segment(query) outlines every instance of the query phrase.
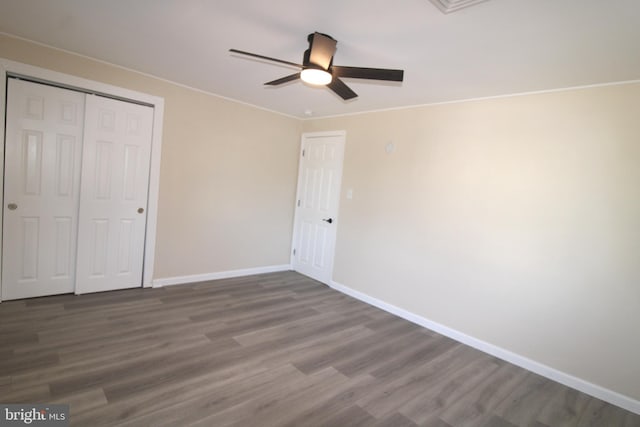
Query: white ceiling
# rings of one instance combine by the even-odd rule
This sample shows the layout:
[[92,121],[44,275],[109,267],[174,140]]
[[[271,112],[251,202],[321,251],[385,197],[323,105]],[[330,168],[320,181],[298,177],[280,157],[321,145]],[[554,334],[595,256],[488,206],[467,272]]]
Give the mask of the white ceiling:
[[[301,118],[309,111],[316,117],[474,98],[640,79],[640,0],[491,0],[445,15],[428,0],[272,0],[0,0],[0,31],[95,58],[240,101]],[[296,82],[277,88],[265,87],[262,83],[296,72],[288,67],[229,54],[228,49],[234,48],[301,63],[303,51],[308,47],[306,36],[315,31],[327,33],[339,41],[333,63],[340,65],[405,69],[404,83],[375,83],[345,78],[346,83],[359,94],[359,98],[344,102],[326,88],[312,88]]]

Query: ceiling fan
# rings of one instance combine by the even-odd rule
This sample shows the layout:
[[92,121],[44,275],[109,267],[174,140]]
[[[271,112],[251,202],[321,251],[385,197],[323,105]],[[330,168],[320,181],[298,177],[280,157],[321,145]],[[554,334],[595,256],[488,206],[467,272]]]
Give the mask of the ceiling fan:
[[403,82],[404,70],[339,66],[333,65],[333,59],[336,49],[337,41],[330,36],[317,32],[308,35],[309,48],[304,52],[302,64],[282,60],[231,48],[230,52],[275,62],[298,68],[302,71],[265,83],[265,85],[276,86],[299,79],[309,84],[319,86],[326,86],[334,92],[344,100],[348,100],[357,97],[357,94],[344,83],[340,78],[352,78]]

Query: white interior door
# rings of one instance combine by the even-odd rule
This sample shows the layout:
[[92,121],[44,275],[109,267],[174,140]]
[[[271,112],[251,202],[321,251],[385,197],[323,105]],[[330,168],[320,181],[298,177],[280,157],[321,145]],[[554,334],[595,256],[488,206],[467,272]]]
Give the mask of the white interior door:
[[6,300],[73,292],[74,288],[79,186],[84,107],[84,94],[68,90],[11,78],[8,79],[4,195],[2,275],[2,298]]
[[313,133],[303,135],[299,170],[293,246],[292,265],[294,270],[327,284],[330,282],[332,276],[337,224],[337,218],[340,193],[345,140],[345,132],[334,133]]
[[142,286],[143,263],[153,115],[154,108],[89,94],[86,100],[84,141],[81,182],[76,294]]

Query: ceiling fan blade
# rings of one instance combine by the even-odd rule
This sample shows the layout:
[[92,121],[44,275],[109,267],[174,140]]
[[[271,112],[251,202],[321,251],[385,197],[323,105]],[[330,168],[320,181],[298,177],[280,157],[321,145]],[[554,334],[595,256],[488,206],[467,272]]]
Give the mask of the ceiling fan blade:
[[343,82],[338,78],[334,76],[333,80],[326,86],[329,88],[344,100],[348,100],[357,97],[357,94],[352,90]]
[[316,32],[310,35],[310,50],[309,61],[312,63],[321,67],[325,70],[327,70],[331,64],[336,48],[337,41],[330,37],[320,33]]
[[291,75],[290,75],[265,83],[265,85],[276,86],[282,84],[299,79],[300,77],[300,73],[296,73]]
[[371,68],[353,67],[338,66],[332,66],[333,76],[348,78],[368,79],[377,80],[396,81],[401,82],[403,80],[404,70]]
[[261,55],[248,52],[235,49],[229,49],[230,52],[243,55],[257,58],[270,61],[284,64],[292,66],[298,68],[303,68],[303,66],[299,64],[287,61],[282,60]]

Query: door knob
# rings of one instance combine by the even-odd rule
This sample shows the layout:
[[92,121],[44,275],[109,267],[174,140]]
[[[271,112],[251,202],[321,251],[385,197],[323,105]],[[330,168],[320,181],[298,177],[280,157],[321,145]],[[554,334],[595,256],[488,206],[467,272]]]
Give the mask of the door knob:
[[334,221],[333,220],[332,218],[327,218],[329,219],[322,219],[322,221],[324,221],[330,224]]
[[16,203],[9,203],[7,206],[8,209],[11,210],[16,210],[18,206]]
[[140,215],[141,214],[144,212],[144,208],[138,208],[137,211]]

